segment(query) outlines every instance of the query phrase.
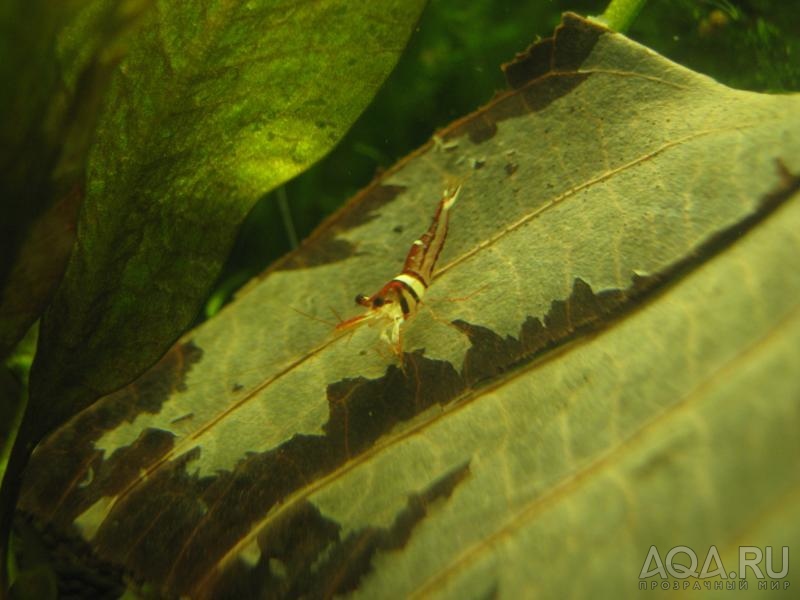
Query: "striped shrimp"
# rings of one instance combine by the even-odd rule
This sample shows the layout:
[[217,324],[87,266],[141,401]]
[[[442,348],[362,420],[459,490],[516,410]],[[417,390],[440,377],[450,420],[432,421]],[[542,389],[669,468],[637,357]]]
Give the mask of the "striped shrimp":
[[454,191],[446,190],[434,216],[430,227],[418,240],[414,241],[407,255],[402,271],[371,296],[360,294],[355,297],[356,303],[368,309],[362,314],[340,322],[335,329],[339,331],[345,330],[367,323],[373,326],[383,325],[381,339],[391,346],[396,355],[402,355],[401,325],[415,315],[432,280],[434,268],[444,245],[448,231],[449,211],[455,203],[461,188],[459,185]]

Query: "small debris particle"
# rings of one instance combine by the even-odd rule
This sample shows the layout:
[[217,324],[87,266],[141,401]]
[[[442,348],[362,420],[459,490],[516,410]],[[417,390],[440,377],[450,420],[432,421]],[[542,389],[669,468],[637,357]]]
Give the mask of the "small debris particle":
[[472,159],[472,168],[476,170],[480,169],[481,168],[485,165],[485,159]]
[[507,175],[511,175],[515,173],[518,169],[518,165],[514,163],[507,163],[504,168]]
[[444,152],[453,150],[459,146],[459,142],[453,141],[445,141],[440,135],[435,134],[431,137],[434,143],[434,147],[436,150]]
[[93,482],[94,478],[94,471],[92,466],[90,465],[84,477],[77,485],[77,487],[82,489],[88,487]]
[[185,420],[190,419],[194,416],[192,412],[190,412],[174,419],[171,422],[171,424],[175,424],[181,422]]
[[396,233],[402,233],[403,231],[403,227],[402,225],[398,225],[394,227],[393,230]]

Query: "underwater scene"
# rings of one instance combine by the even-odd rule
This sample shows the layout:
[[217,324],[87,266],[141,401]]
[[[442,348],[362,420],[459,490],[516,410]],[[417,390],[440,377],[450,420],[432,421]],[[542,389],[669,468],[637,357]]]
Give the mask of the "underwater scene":
[[793,598],[800,584],[791,562],[800,543],[800,4],[765,0],[382,0],[360,3],[347,0],[124,0],[7,0],[0,9],[0,199],[0,599],[323,598]]

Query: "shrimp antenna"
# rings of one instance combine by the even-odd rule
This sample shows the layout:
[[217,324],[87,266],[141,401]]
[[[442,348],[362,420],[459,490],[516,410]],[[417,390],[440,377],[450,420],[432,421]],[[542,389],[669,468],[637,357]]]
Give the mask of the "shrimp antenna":
[[310,319],[324,324],[330,327],[335,328],[338,324],[307,313],[294,307],[290,306],[289,308],[295,312],[305,317]]

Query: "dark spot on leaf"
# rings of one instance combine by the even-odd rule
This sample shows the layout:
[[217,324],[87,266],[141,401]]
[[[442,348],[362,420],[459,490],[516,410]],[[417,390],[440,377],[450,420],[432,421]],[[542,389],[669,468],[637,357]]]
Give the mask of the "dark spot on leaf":
[[487,107],[469,119],[460,121],[448,130],[448,135],[455,136],[467,134],[473,143],[480,143],[493,137],[497,130],[497,123],[509,119],[544,109],[554,101],[564,96],[586,80],[590,75],[586,73],[565,73],[539,79],[529,83],[522,89],[516,92],[500,97]]
[[780,182],[776,188],[762,198],[760,205],[761,210],[770,212],[782,204],[800,190],[800,174],[795,174],[791,173],[783,160],[779,158],[775,160],[777,172],[780,178]]
[[[151,474],[147,485],[138,485],[126,494],[115,507],[112,514],[133,514],[135,518],[109,518],[103,521],[93,540],[93,545],[99,555],[121,563],[120,557],[126,556],[126,562],[138,578],[165,581],[173,564],[162,555],[164,547],[175,547],[176,540],[188,538],[192,533],[192,526],[203,518],[209,507],[203,495],[212,485],[212,479],[198,479],[188,473],[188,465],[200,456],[200,447],[195,447]],[[192,492],[176,494],[169,490],[181,489]],[[140,566],[147,564],[149,568],[140,570]]]
[[257,564],[248,565],[239,560],[233,562],[221,575],[215,586],[220,597],[241,598],[283,598],[300,597],[320,580],[307,576],[315,562],[321,558],[326,549],[339,542],[339,525],[323,516],[315,506],[304,500],[297,503],[279,517],[271,527],[258,535],[256,541],[261,552]]
[[536,42],[523,52],[517,53],[514,60],[501,66],[508,84],[512,88],[517,89],[529,82],[546,74],[551,70],[551,58],[554,47],[554,38],[550,37]]
[[415,527],[423,521],[437,501],[449,499],[456,487],[469,475],[469,464],[466,463],[451,470],[419,494],[409,495],[404,509],[399,512],[390,526],[385,528],[369,527],[350,533],[345,540],[340,539],[340,525],[322,515],[316,507],[306,501],[298,502],[277,519],[276,523],[257,537],[260,556],[256,565],[248,566],[237,560],[224,572],[216,583],[215,589],[220,597],[253,598],[271,597],[288,598],[300,597],[327,598],[356,589],[362,578],[372,570],[372,560],[377,552],[399,549],[405,546]]
[[108,494],[114,494],[122,491],[129,481],[138,477],[140,465],[154,463],[172,449],[174,441],[174,435],[169,432],[153,428],[148,428],[143,430],[137,439],[129,446],[115,450],[107,460],[100,464],[92,486]]
[[498,375],[517,362],[522,355],[524,348],[520,342],[511,336],[502,338],[489,329],[478,325],[473,325],[461,320],[457,320],[453,323],[469,337],[471,344],[464,361],[462,373],[466,381],[472,384]]
[[485,112],[469,123],[467,130],[470,139],[473,143],[478,144],[483,142],[493,137],[497,131],[497,125],[491,113]]
[[393,228],[393,232],[398,233],[402,233],[403,231],[404,230],[402,225],[398,225]]
[[514,174],[517,170],[518,169],[518,165],[514,163],[507,163],[504,168],[506,174],[510,176]]
[[482,159],[474,159],[472,163],[472,167],[476,170],[480,169],[484,166],[486,161]]
[[276,266],[275,270],[282,270],[303,269],[333,263],[350,257],[356,254],[356,247],[348,241],[334,237],[333,232],[325,232],[316,243],[313,252],[305,252],[303,244],[295,251],[287,256],[285,260]]
[[233,393],[234,392],[238,392],[242,390],[244,386],[243,385],[239,383],[235,383],[232,388]]
[[591,22],[573,13],[567,13],[563,15],[561,26],[556,27],[555,38],[555,45],[556,49],[553,56],[553,68],[557,71],[573,71],[579,69],[591,53],[600,37],[610,31],[595,22]]
[[607,31],[598,25],[590,23],[574,14],[568,13],[563,16],[562,24],[558,26],[553,37],[544,39],[534,43],[525,51],[516,55],[514,60],[502,66],[508,85],[514,89],[518,89],[531,82],[544,76],[553,71],[576,71],[591,53],[598,40]]
[[582,73],[576,73],[550,78],[532,83],[520,92],[526,111],[536,112],[544,109],[556,100],[566,95],[586,80],[591,75]]
[[343,211],[337,214],[337,218],[326,227],[319,229],[298,248],[266,273],[276,270],[302,269],[331,263],[346,259],[356,254],[357,250],[353,244],[338,237],[340,233],[368,222],[377,217],[379,209],[390,202],[407,188],[401,186],[372,184],[351,200]]
[[348,379],[329,385],[328,398],[330,406],[330,419],[323,429],[335,445],[344,449],[348,457],[353,456],[367,448],[382,435],[397,424],[407,420],[434,404],[444,404],[462,391],[463,385],[458,374],[450,364],[443,361],[426,359],[420,351],[405,355],[406,374],[393,364],[388,368],[385,376],[375,380],[362,378]]
[[[22,550],[19,554],[18,572],[24,575],[26,570],[33,569],[35,579],[43,579],[40,572],[35,571],[37,565],[42,568],[42,556],[47,554],[46,570],[52,572],[55,577],[60,598],[120,598],[126,588],[125,581],[126,577],[123,569],[106,561],[98,559],[90,545],[71,530],[65,530],[55,527],[50,523],[34,521],[17,512],[14,523],[14,531],[21,543]],[[12,598],[26,598],[55,597],[49,594],[39,594],[26,587],[21,590],[16,588],[16,581],[11,594]],[[19,596],[15,595],[15,591],[23,593]],[[23,595],[29,592],[33,595]]]
[[183,415],[172,420],[171,423],[174,424],[189,420],[189,419],[193,418],[194,414],[191,412],[188,413]]
[[566,95],[588,78],[590,74],[577,72],[579,68],[590,54],[600,36],[608,32],[603,27],[589,22],[573,14],[566,14],[561,25],[557,28],[554,37],[534,43],[527,51],[517,55],[515,60],[503,66],[509,86],[517,93],[506,92],[499,95],[485,108],[472,117],[458,122],[442,134],[452,138],[467,134],[472,142],[477,144],[492,138],[497,130],[497,124],[501,121],[544,109],[554,101]]
[[509,336],[502,338],[489,329],[459,320],[453,321],[454,325],[466,333],[472,344],[465,357],[463,373],[466,384],[470,386],[495,377],[518,366],[529,362],[538,356],[589,332],[602,328],[635,306],[642,300],[645,293],[654,289],[659,280],[654,277],[633,276],[631,287],[624,290],[612,289],[594,293],[588,284],[579,278],[574,279],[572,294],[565,300],[553,300],[550,309],[543,319],[530,316],[523,322],[517,337]]
[[387,528],[368,527],[353,533],[331,550],[326,559],[314,572],[315,577],[309,590],[304,590],[311,597],[330,597],[356,590],[363,577],[372,570],[372,560],[376,553],[400,549],[404,547],[416,526],[426,518],[431,507],[438,501],[449,499],[454,490],[469,474],[469,462],[452,470],[419,494],[412,494],[407,497],[406,507],[396,515],[392,524]]
[[[20,506],[31,512],[50,513],[56,505],[60,508],[57,517],[59,523],[71,525],[72,520],[87,509],[103,495],[104,491],[118,489],[127,476],[136,476],[140,465],[152,462],[171,449],[173,436],[169,432],[146,429],[131,446],[119,449],[108,458],[95,448],[95,442],[107,431],[114,429],[124,422],[132,422],[139,413],[159,413],[163,403],[177,390],[185,390],[185,378],[192,366],[201,360],[203,352],[190,341],[173,347],[160,361],[133,383],[119,391],[104,397],[75,417],[72,427],[62,428],[47,438],[40,449],[33,456],[27,468],[20,501]],[[90,469],[95,470],[92,484],[79,489],[73,486],[77,475],[79,481]]]

